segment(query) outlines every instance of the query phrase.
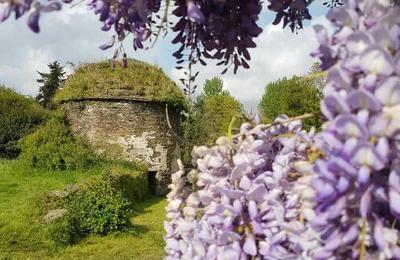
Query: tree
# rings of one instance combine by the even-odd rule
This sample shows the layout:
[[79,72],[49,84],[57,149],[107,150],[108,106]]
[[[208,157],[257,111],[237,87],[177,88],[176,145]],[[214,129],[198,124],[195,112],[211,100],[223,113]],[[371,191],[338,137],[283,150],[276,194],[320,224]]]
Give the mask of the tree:
[[278,115],[285,114],[291,117],[302,115],[306,113],[315,113],[314,117],[304,120],[304,125],[307,130],[312,126],[319,128],[322,123],[319,107],[322,96],[321,91],[319,90],[315,80],[305,77],[299,77],[295,76],[290,79],[284,78],[268,84],[265,89],[265,92],[259,106],[260,112],[264,120],[270,122],[274,120]]
[[228,94],[228,92],[227,91],[223,91],[223,81],[222,79],[218,77],[215,77],[211,79],[207,79],[205,82],[203,91],[205,96],[217,96],[223,94]]
[[241,103],[229,94],[229,91],[223,90],[223,84],[221,78],[215,77],[210,80],[206,80],[203,93],[198,97],[187,119],[183,124],[184,134],[184,154],[183,158],[185,163],[190,164],[190,156],[193,146],[204,145],[212,145],[219,136],[226,135],[231,121],[233,117],[238,118],[235,122],[235,127],[238,127],[242,122],[241,117],[243,113],[243,107]]
[[39,92],[35,99],[45,108],[53,109],[54,107],[53,98],[56,92],[65,81],[65,75],[66,73],[63,68],[57,60],[53,62],[48,64],[49,73],[38,72],[41,78],[37,79],[37,82],[41,84],[39,90]]

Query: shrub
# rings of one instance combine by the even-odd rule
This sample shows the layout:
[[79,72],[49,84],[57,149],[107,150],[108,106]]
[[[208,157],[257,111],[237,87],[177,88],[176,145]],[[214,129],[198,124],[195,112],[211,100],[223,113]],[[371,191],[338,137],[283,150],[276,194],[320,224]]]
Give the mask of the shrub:
[[86,142],[80,137],[76,137],[71,134],[64,120],[63,116],[59,115],[52,118],[35,132],[24,137],[21,143],[21,160],[31,167],[41,168],[51,170],[62,170],[85,169],[93,165],[98,158],[91,150]]
[[143,166],[138,166],[131,163],[114,163],[107,171],[105,175],[106,180],[110,185],[113,189],[120,191],[125,198],[132,202],[140,201],[144,198],[148,191],[148,182],[147,169]]
[[41,107],[31,98],[17,93],[13,90],[0,85],[0,157],[7,158],[14,158],[18,156],[20,152],[18,144],[18,140],[27,134],[32,132],[35,128],[37,126],[48,118],[49,112]]
[[111,232],[124,231],[129,227],[130,223],[129,217],[135,202],[142,200],[147,193],[147,169],[140,165],[136,165],[129,162],[111,162],[111,164],[105,171],[103,175],[94,177],[78,185],[78,188],[65,197],[59,198],[53,198],[45,197],[45,209],[65,208],[69,211],[63,218],[55,221],[50,228],[50,236],[58,245],[73,244],[83,237],[89,234],[94,234],[105,235]]
[[105,235],[113,231],[120,231],[125,229],[129,223],[129,217],[132,207],[132,202],[125,198],[122,193],[112,188],[110,184],[101,178],[95,178],[90,181],[86,182],[73,196],[68,204],[71,214],[70,218],[72,223],[79,226],[77,228],[81,235],[86,235],[91,233]]

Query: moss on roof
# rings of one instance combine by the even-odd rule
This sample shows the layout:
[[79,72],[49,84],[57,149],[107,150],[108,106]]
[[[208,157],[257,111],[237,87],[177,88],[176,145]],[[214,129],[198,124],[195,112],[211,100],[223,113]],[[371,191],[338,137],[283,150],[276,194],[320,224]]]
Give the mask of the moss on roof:
[[57,92],[55,99],[59,102],[73,99],[90,98],[107,98],[111,97],[132,98],[138,97],[148,100],[160,102],[166,102],[179,107],[185,107],[187,101],[182,91],[160,68],[138,60],[130,59],[128,63],[128,68],[124,68],[117,66],[113,71],[110,61],[103,61],[95,63],[88,63],[80,65],[66,82],[64,87]]

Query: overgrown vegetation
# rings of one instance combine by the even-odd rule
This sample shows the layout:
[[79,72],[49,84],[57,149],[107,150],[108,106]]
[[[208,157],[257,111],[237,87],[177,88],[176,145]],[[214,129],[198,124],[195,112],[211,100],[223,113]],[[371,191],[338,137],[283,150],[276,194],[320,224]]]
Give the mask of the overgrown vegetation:
[[124,161],[120,162],[116,161],[118,162],[114,162],[109,166],[105,175],[106,181],[113,189],[118,190],[122,193],[123,197],[127,199],[132,202],[142,201],[148,192],[148,182],[147,169],[144,165],[138,164],[133,164],[129,162]]
[[79,98],[108,97],[128,97],[132,95],[140,96],[147,99],[157,101],[167,102],[174,105],[182,107],[186,106],[186,99],[183,93],[179,87],[165,75],[161,68],[139,61],[131,59],[128,63],[128,68],[123,68],[118,66],[113,70],[109,61],[103,61],[95,63],[89,63],[80,65],[66,82],[64,87],[56,94],[56,100],[60,101]]
[[35,128],[49,117],[49,112],[42,108],[31,98],[17,93],[13,90],[1,85],[0,86],[0,158],[14,158],[18,156],[20,152],[20,149],[18,145],[18,140],[26,134],[31,133]]
[[228,91],[224,91],[222,80],[218,78],[214,78],[205,82],[204,91],[198,98],[188,116],[187,120],[183,123],[184,135],[184,149],[183,160],[186,164],[190,164],[191,160],[191,152],[194,146],[203,145],[210,145],[214,143],[219,136],[226,135],[233,117],[236,118],[234,126],[237,127],[241,124],[242,120],[243,108],[240,102],[231,96]]
[[125,198],[120,191],[113,189],[108,182],[104,182],[102,177],[91,179],[80,185],[79,190],[74,193],[65,203],[64,207],[69,211],[66,215],[52,225],[51,232],[52,239],[58,244],[72,244],[89,234],[93,234],[106,235],[111,232],[120,231],[126,231],[130,224],[129,217],[133,206],[132,202]]
[[278,115],[285,114],[290,117],[298,116],[307,113],[315,113],[314,117],[306,119],[303,122],[304,127],[308,129],[313,126],[319,129],[323,122],[320,113],[320,101],[322,97],[322,93],[318,87],[316,80],[311,78],[299,77],[295,76],[291,78],[283,78],[268,84],[265,89],[265,92],[259,105],[259,110],[265,122],[272,122]]
[[[163,222],[165,215],[164,209],[166,204],[162,198],[148,197],[142,202],[136,202],[133,206],[134,213],[129,218],[127,232],[121,233],[113,233],[106,236],[100,236],[93,234],[81,239],[76,245],[66,247],[57,245],[50,236],[54,226],[45,223],[40,219],[44,216],[43,205],[43,198],[49,191],[62,189],[71,183],[85,183],[93,178],[102,178],[104,171],[111,173],[109,169],[120,163],[105,164],[94,167],[87,171],[76,171],[50,172],[46,170],[29,168],[15,160],[0,160],[0,259],[46,259],[50,258],[65,259],[137,259],[161,259],[164,253],[163,248]],[[131,167],[137,168],[133,165],[122,165],[123,168]],[[104,200],[100,196],[99,200]]]
[[20,159],[30,167],[37,168],[41,168],[49,170],[64,170],[87,169],[94,165],[99,159],[93,152],[85,141],[85,140],[78,136],[73,136],[66,124],[64,116],[61,114],[57,114],[50,119],[33,133],[28,135],[23,138],[20,145],[21,149]]
[[147,168],[141,165],[125,161],[106,162],[107,166],[101,176],[92,177],[74,186],[68,185],[58,193],[63,195],[62,197],[49,194],[45,196],[44,205],[46,210],[67,209],[66,215],[52,224],[50,235],[55,242],[60,245],[69,244],[73,244],[89,234],[107,235],[111,232],[122,231],[126,231],[130,225],[129,218],[135,203],[141,201],[147,194],[148,189],[147,176]]

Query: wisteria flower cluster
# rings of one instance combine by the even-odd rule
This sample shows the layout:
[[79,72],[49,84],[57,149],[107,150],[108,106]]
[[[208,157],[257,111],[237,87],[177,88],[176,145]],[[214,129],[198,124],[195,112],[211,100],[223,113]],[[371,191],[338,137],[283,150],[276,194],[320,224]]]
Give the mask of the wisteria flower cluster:
[[301,129],[301,123],[297,121],[287,122],[288,117],[281,117],[271,126],[260,125],[252,129],[247,123],[241,126],[241,133],[233,138],[221,137],[213,148],[197,147],[193,150],[193,162],[197,167],[186,175],[183,169],[172,175],[171,191],[168,196],[167,217],[169,221],[165,222],[167,259],[251,259],[292,259],[304,252],[308,254],[319,248],[318,236],[307,225],[309,219],[313,219],[312,201],[315,195],[309,184],[310,175],[298,175],[298,171],[311,173],[311,165],[305,161],[310,148],[313,132],[308,133]]
[[274,25],[280,24],[282,20],[284,29],[288,24],[292,31],[292,32],[303,28],[303,20],[311,20],[311,16],[307,7],[314,1],[310,0],[268,0],[269,2],[268,8],[273,11],[276,12],[276,16],[273,22]]
[[400,259],[400,237],[398,220],[400,216],[400,8],[387,0],[376,1],[368,0],[348,0],[343,8],[332,9],[327,17],[337,28],[335,33],[330,37],[322,26],[315,26],[320,46],[315,55],[320,57],[323,67],[329,70],[321,110],[328,120],[323,131],[316,138],[316,143],[325,154],[323,158],[315,162],[315,176],[312,181],[312,186],[317,192],[317,205],[315,209],[317,216],[311,225],[319,232],[323,242],[323,247],[314,257],[320,259]]
[[176,7],[173,13],[180,19],[172,29],[178,33],[172,43],[178,43],[182,46],[173,55],[179,60],[183,60],[185,51],[189,51],[188,55],[191,61],[200,63],[206,65],[205,59],[214,59],[220,61],[218,65],[233,66],[235,73],[239,66],[249,68],[247,61],[251,59],[248,49],[256,47],[254,40],[263,30],[256,23],[262,9],[261,1],[257,0],[240,1],[242,0],[219,1],[177,0],[175,3]]

